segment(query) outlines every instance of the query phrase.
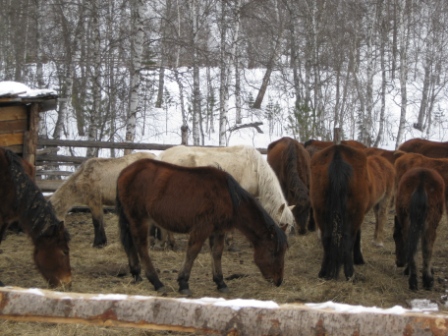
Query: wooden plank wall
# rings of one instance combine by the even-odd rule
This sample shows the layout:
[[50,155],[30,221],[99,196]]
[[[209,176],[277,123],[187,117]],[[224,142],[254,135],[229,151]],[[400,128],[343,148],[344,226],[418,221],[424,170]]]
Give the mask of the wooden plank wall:
[[24,140],[24,134],[27,130],[28,124],[27,108],[23,105],[18,105],[16,106],[4,106],[0,107],[0,146],[7,147],[17,153],[22,153]]

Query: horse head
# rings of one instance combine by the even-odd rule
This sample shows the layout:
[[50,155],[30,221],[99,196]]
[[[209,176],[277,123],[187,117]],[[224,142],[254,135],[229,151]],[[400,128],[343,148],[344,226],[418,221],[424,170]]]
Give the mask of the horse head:
[[285,226],[281,228],[275,226],[270,230],[268,238],[254,247],[254,260],[261,272],[264,278],[278,287],[282,284],[284,275],[284,258],[288,245],[285,232],[286,228]]
[[293,214],[292,211],[295,207],[295,205],[287,206],[285,202],[279,206],[276,215],[274,219],[277,224],[282,228],[283,228],[286,233],[289,234],[292,229],[292,228],[296,227],[296,222]]
[[36,239],[34,253],[34,260],[37,267],[40,272],[52,288],[60,286],[70,286],[71,282],[71,270],[69,256],[69,248],[68,243],[70,239],[69,235],[62,222],[59,223],[51,225]]

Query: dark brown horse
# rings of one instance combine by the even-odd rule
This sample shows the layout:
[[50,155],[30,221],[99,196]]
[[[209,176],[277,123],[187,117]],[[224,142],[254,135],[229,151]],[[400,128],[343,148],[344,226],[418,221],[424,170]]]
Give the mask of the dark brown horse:
[[408,140],[403,143],[399,146],[399,150],[406,152],[409,152],[422,154],[428,157],[437,158],[448,158],[448,142],[444,142],[434,141],[418,138],[414,138],[409,140]]
[[157,291],[165,291],[164,285],[160,280],[148,254],[148,231],[149,223],[152,219],[160,226],[173,232],[190,234],[185,260],[178,275],[179,291],[189,296],[189,277],[193,263],[206,239],[209,238],[210,248],[213,259],[212,274],[218,290],[225,292],[228,288],[223,279],[221,261],[224,245],[224,233],[234,228],[239,229],[254,246],[254,260],[264,277],[278,286],[283,282],[284,258],[287,247],[286,234],[274,221],[254,197],[241,187],[231,175],[217,168],[207,166],[191,168],[179,166],[151,159],[142,159],[123,169],[117,181],[117,199],[116,203],[119,220],[121,242],[127,254],[131,273],[138,282],[141,274],[140,260],[143,265],[145,275]]
[[[330,146],[334,145],[334,141],[326,141],[310,139],[310,140],[306,141],[304,144],[305,149],[309,152],[311,159],[315,153],[321,150]],[[354,140],[343,140],[342,139],[341,144],[360,149],[367,148],[364,144],[358,141]]]
[[[269,144],[267,151],[267,160],[274,171],[278,178],[284,195],[288,203],[295,206],[292,210],[296,222],[299,228],[299,234],[305,234],[307,230],[307,226],[310,212],[309,185],[310,173],[309,168],[310,162],[310,158],[308,153],[305,149],[303,145],[296,140],[289,137],[284,137]],[[310,231],[314,231],[315,227],[308,227]]]
[[321,238],[324,251],[324,255],[319,277],[329,279],[337,279],[340,267],[344,264],[344,272],[347,279],[352,278],[354,271],[353,264],[364,264],[360,245],[361,233],[361,225],[365,215],[372,207],[375,211],[376,223],[374,241],[376,245],[383,245],[383,229],[387,215],[387,211],[394,188],[394,167],[384,158],[376,155],[368,157],[363,151],[349,146],[341,145],[333,145],[315,154],[311,161],[311,183],[310,194],[315,220],[321,232]]
[[51,205],[44,197],[29,175],[29,164],[25,163],[21,158],[9,150],[0,147],[0,196],[1,200],[0,207],[0,240],[11,221],[18,221],[23,229],[30,237],[34,245],[34,261],[38,269],[52,288],[61,285],[69,285],[71,281],[71,273],[68,242],[69,236],[62,222],[58,221]]
[[432,289],[434,282],[433,272],[431,266],[433,247],[436,237],[436,231],[444,211],[445,193],[445,184],[441,176],[434,169],[420,168],[412,168],[405,173],[400,180],[396,196],[396,211],[394,233],[394,237],[396,249],[396,266],[401,267],[406,265],[405,274],[409,274],[409,288],[412,290],[418,290],[417,271],[415,259],[419,240],[421,240],[423,267],[422,279],[424,288],[428,290]]
[[[416,153],[397,152],[397,158],[395,162],[396,180],[396,188],[398,188],[398,184],[402,177],[406,172],[412,168],[420,167],[423,168],[433,169],[439,173],[443,180],[445,184],[445,201],[448,202],[448,158],[434,158],[428,157],[424,155]],[[448,209],[448,204],[446,204],[446,205]]]

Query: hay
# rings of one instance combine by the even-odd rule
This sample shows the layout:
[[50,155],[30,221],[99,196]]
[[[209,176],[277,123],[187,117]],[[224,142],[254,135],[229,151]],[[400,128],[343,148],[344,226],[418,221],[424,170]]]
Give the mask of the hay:
[[[234,252],[225,251],[222,259],[224,275],[231,293],[223,294],[218,292],[212,280],[211,269],[211,260],[206,243],[193,266],[190,282],[193,298],[206,297],[241,298],[248,299],[271,300],[281,303],[295,303],[332,301],[351,304],[387,308],[397,305],[409,308],[409,300],[426,298],[438,303],[441,310],[447,310],[441,297],[446,294],[448,275],[448,270],[445,259],[448,251],[446,241],[448,234],[446,216],[440,225],[436,242],[434,257],[435,285],[432,291],[421,290],[416,292],[409,291],[407,279],[402,270],[394,267],[393,217],[390,213],[386,229],[384,248],[376,248],[371,243],[373,236],[373,217],[370,213],[366,218],[362,232],[363,248],[366,265],[355,267],[355,277],[353,281],[346,282],[342,270],[338,281],[325,281],[317,278],[322,256],[322,250],[315,232],[302,236],[291,236],[285,262],[285,280],[283,285],[277,288],[265,281],[253,261],[253,251],[248,242],[238,232],[235,236],[238,251]],[[69,291],[91,293],[119,293],[137,295],[157,295],[152,286],[147,280],[135,285],[128,271],[127,259],[119,243],[117,217],[110,213],[105,215],[106,231],[110,244],[102,249],[95,249],[91,246],[93,239],[93,228],[89,214],[72,213],[67,216],[67,225],[72,237],[71,245],[71,261],[73,269],[73,286]],[[35,287],[46,288],[45,282],[35,268],[31,259],[32,251],[31,243],[25,235],[8,234],[1,246],[0,261],[1,279],[5,284],[23,287]],[[28,323],[17,323],[6,321],[0,321],[1,335],[116,335],[123,334],[124,330],[120,328],[108,328],[80,325],[67,325]],[[156,267],[159,271],[161,280],[167,287],[169,297],[182,297],[177,292],[177,272],[183,259],[187,236],[176,235],[180,251],[151,250],[150,254]],[[126,335],[186,335],[181,333],[144,331],[128,329]],[[419,254],[417,263],[421,266],[421,258]]]

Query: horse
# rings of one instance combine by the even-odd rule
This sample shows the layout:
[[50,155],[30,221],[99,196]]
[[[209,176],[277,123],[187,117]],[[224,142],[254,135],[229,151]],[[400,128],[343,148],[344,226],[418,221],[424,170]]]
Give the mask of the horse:
[[428,157],[437,158],[448,158],[448,142],[433,141],[420,138],[414,138],[404,142],[400,145],[398,149],[405,152],[409,152],[422,154]]
[[161,161],[188,167],[193,167],[213,165],[217,165],[234,177],[239,184],[253,196],[258,198],[261,204],[275,221],[279,226],[287,225],[287,233],[295,224],[295,220],[292,211],[294,205],[288,206],[276,174],[258,150],[252,147],[248,146],[210,147],[211,148],[178,145],[167,149],[158,156]]
[[383,149],[383,148],[372,147],[368,147],[368,148],[363,149],[366,155],[368,156],[373,155],[378,155],[386,158],[393,166],[397,157],[396,155],[396,151],[392,150]]
[[40,190],[29,175],[32,171],[27,163],[11,151],[0,147],[0,197],[2,201],[0,205],[0,242],[9,224],[15,221],[19,222],[22,228],[31,239],[34,246],[33,258],[38,270],[52,288],[59,286],[69,286],[71,282],[71,272],[68,242],[70,238],[63,222],[59,221],[55,215],[52,206],[44,197]]
[[139,159],[146,158],[156,158],[155,154],[148,152],[137,152],[117,158],[91,158],[83,162],[80,166],[52,195],[49,199],[53,206],[57,217],[62,220],[65,219],[66,214],[74,205],[85,205],[90,209],[94,228],[94,236],[93,247],[101,248],[107,244],[107,237],[104,229],[103,210],[103,205],[114,206],[116,197],[116,182],[119,174],[123,168]]
[[352,278],[354,271],[354,264],[364,264],[364,260],[361,250],[361,227],[365,214],[373,208],[376,219],[376,225],[374,237],[374,245],[383,246],[383,231],[387,216],[387,212],[394,189],[394,167],[385,158],[376,155],[368,156],[361,150],[345,145],[334,145],[317,152],[311,159],[311,172],[310,195],[315,220],[321,232],[321,240],[324,252],[321,268],[318,277],[328,279],[337,279],[340,267],[344,264],[344,272],[347,279]]
[[136,281],[140,281],[141,261],[147,278],[158,292],[165,293],[165,287],[160,280],[148,254],[148,232],[149,222],[154,220],[160,226],[170,231],[189,235],[185,260],[178,275],[179,292],[190,296],[189,277],[193,263],[204,243],[208,237],[212,259],[212,275],[219,291],[227,292],[228,288],[224,281],[221,264],[225,233],[233,228],[240,230],[252,244],[254,251],[254,260],[264,278],[278,286],[282,284],[284,273],[284,256],[288,246],[285,232],[275,222],[257,200],[241,187],[233,177],[221,169],[209,166],[199,167],[184,167],[152,159],[144,159],[136,162],[123,169],[118,178],[116,207],[119,218],[120,239],[128,258],[130,271]]
[[[305,149],[309,152],[311,159],[315,153],[323,149],[333,145],[335,143],[332,141],[324,141],[312,139],[308,140],[304,144]],[[360,149],[368,148],[364,144],[358,141],[354,140],[343,140],[342,139],[341,144],[349,146]]]
[[395,184],[397,189],[400,180],[405,173],[412,168],[420,167],[423,168],[433,169],[440,174],[445,184],[445,199],[447,208],[448,210],[448,158],[436,158],[428,157],[424,155],[418,153],[400,152],[396,154],[397,158],[395,162],[396,180]]
[[310,158],[309,154],[305,149],[303,145],[296,140],[289,137],[284,137],[269,144],[267,150],[267,161],[277,176],[281,186],[284,195],[288,204],[296,205],[292,211],[299,229],[298,234],[305,234],[307,230],[307,222],[309,231],[315,231],[315,227],[309,223],[314,223],[314,221],[309,222],[310,208],[309,190],[310,168]]
[[436,231],[443,214],[445,199],[445,183],[439,173],[432,169],[422,168],[413,168],[404,173],[400,180],[396,196],[396,212],[393,237],[395,242],[396,266],[401,267],[407,265],[405,272],[409,277],[408,281],[410,290],[418,290],[417,271],[415,257],[419,240],[421,239],[423,266],[422,282],[425,289],[432,290],[434,283],[433,271],[431,267],[431,262],[433,250],[433,246],[436,238]]

